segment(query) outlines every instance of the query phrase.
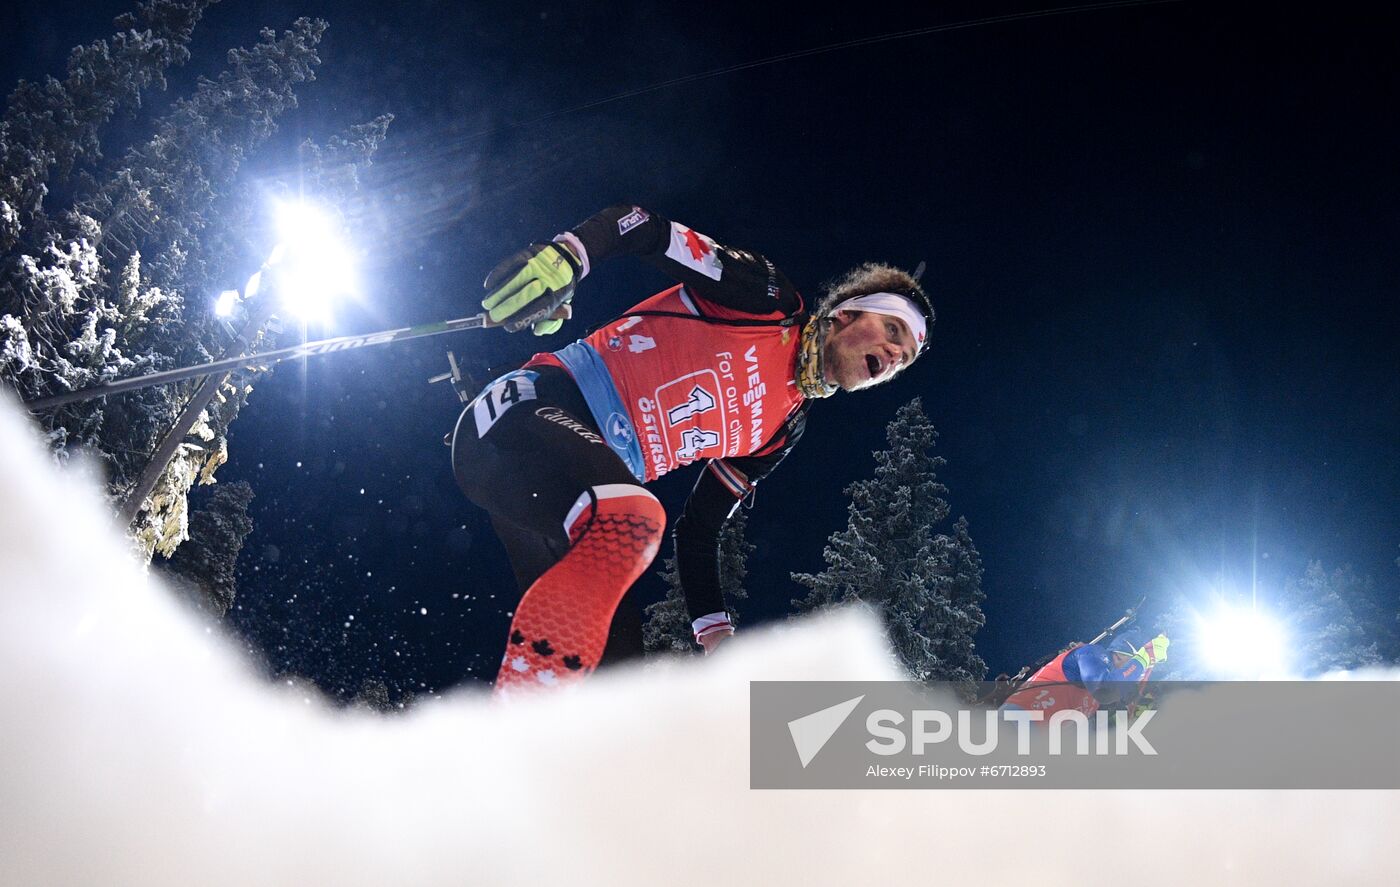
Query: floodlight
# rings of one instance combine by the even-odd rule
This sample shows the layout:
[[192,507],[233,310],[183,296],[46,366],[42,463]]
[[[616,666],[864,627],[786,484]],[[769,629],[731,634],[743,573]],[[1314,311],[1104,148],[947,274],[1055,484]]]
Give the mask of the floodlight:
[[231,316],[239,300],[240,295],[238,291],[230,289],[220,293],[215,302],[214,309],[216,316],[226,318]]
[[329,318],[335,299],[356,291],[355,261],[353,255],[339,235],[338,228],[330,214],[306,203],[279,203],[276,207],[276,220],[280,240],[268,263],[275,268],[279,294],[283,303],[289,310],[307,320]]
[[1275,618],[1254,606],[1221,605],[1214,613],[1199,620],[1197,627],[1199,646],[1203,660],[1210,670],[1221,677],[1235,679],[1278,677],[1287,672],[1289,657],[1289,638],[1285,627]]

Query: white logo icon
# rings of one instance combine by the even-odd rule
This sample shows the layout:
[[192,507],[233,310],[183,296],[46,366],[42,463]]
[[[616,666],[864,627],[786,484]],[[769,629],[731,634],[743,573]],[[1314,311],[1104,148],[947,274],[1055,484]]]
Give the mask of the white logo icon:
[[864,698],[862,695],[789,722],[787,725],[803,769],[809,764]]

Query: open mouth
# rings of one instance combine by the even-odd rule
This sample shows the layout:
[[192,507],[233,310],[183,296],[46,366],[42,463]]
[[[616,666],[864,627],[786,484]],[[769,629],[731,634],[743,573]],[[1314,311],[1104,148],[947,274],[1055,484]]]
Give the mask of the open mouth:
[[867,367],[871,378],[875,378],[879,373],[881,369],[881,365],[879,360],[875,355],[871,354],[866,357]]

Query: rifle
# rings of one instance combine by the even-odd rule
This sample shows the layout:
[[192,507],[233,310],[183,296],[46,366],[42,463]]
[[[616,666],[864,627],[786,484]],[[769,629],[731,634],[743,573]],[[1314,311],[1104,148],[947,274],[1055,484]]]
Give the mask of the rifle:
[[[979,700],[979,704],[999,706],[1003,702],[1024,684],[1026,680],[1055,658],[1060,653],[1055,653],[1044,657],[1033,664],[1024,666],[1014,675],[1008,678],[998,678],[995,682],[995,687]],[[1088,644],[1098,644],[1113,636],[1135,620],[1147,598],[1145,594],[1136,604],[1126,610],[1123,615],[1093,638]]]

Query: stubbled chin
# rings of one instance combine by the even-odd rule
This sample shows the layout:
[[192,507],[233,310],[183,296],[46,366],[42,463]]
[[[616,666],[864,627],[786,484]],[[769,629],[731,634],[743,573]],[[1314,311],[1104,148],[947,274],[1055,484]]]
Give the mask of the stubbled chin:
[[873,382],[862,367],[859,372],[854,372],[843,374],[837,384],[843,390],[849,392],[858,391],[870,386]]
[[859,378],[856,374],[849,372],[849,368],[845,366],[837,366],[827,377],[827,383],[836,385],[840,389],[846,391],[854,390],[855,386],[859,384]]
[[834,384],[843,391],[855,391],[867,386],[871,383],[863,359],[857,364],[848,360],[837,363],[832,368],[827,379],[828,383]]

